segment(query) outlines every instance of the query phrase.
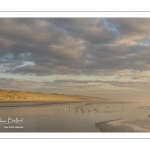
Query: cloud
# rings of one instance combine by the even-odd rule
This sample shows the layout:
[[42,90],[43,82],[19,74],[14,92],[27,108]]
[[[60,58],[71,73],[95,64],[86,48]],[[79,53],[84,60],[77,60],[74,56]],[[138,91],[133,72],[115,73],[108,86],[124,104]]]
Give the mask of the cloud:
[[94,19],[86,18],[33,18],[25,18],[20,19],[14,18],[1,18],[0,21],[0,62],[1,64],[0,71],[5,73],[14,74],[25,74],[23,75],[33,74],[37,76],[66,75],[79,75],[83,74],[85,75],[104,76],[115,75],[123,70],[138,70],[142,72],[150,69],[150,62],[149,57],[150,53],[149,49],[150,49],[149,41],[150,19],[118,18],[92,18]]
[[[117,78],[113,80],[97,80],[99,79],[95,80],[84,80],[68,79],[60,79],[56,80],[52,83],[57,84],[58,84],[58,86],[62,84],[66,86],[66,84],[72,86],[76,88],[79,87],[77,88],[81,87],[82,89],[83,85],[85,89],[86,88],[90,86],[94,89],[97,89],[94,87],[96,87],[102,90],[103,89],[104,91],[104,88],[103,87],[108,84],[112,86],[120,88],[125,87],[135,90],[140,90],[138,89],[145,91],[150,90],[150,77],[149,80],[139,80],[139,78],[135,78],[134,80],[130,79],[126,80],[128,79],[117,79]],[[118,91],[118,89],[115,90]],[[121,92],[121,89],[120,90]]]

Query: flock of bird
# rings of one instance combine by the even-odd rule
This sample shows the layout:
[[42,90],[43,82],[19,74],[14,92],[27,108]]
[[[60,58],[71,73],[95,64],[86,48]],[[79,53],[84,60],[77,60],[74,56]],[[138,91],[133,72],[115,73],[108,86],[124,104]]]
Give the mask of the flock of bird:
[[[64,110],[69,112],[69,114],[71,110],[76,112],[76,114],[79,112],[85,113],[84,112],[92,113],[101,111],[105,108],[103,107],[98,106],[100,105],[94,106],[96,105],[89,105],[91,106],[87,105],[81,105],[79,106],[65,107],[58,107],[58,110],[61,111],[64,109]],[[107,110],[108,109],[111,107],[107,106]],[[122,108],[122,111],[124,111],[124,108]]]

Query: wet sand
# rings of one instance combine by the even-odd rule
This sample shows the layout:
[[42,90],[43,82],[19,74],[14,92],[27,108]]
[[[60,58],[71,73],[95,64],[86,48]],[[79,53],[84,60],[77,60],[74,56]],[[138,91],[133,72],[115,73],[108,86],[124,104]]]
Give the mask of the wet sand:
[[[16,117],[25,119],[23,123],[24,129],[4,129],[3,125],[0,126],[0,132],[59,132],[99,132],[97,131],[104,132],[149,132],[150,130],[149,123],[150,125],[150,117],[148,117],[150,114],[150,105],[146,104],[134,103],[116,103],[108,101],[103,102],[81,101],[80,102],[74,101],[70,102],[64,100],[64,101],[34,101],[22,101],[18,102],[14,101],[0,101],[0,118],[3,120],[7,120],[8,117],[16,118]],[[144,116],[144,118],[138,118],[140,117]]]

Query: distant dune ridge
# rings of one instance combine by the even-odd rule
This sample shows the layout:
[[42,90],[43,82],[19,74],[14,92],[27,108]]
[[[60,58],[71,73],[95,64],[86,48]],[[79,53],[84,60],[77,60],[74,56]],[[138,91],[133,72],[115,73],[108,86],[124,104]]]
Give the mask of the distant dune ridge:
[[0,101],[97,101],[104,102],[109,101],[108,99],[96,97],[83,96],[75,95],[73,96],[71,95],[57,94],[53,93],[55,94],[48,93],[32,92],[15,91],[11,91],[5,90],[0,89]]

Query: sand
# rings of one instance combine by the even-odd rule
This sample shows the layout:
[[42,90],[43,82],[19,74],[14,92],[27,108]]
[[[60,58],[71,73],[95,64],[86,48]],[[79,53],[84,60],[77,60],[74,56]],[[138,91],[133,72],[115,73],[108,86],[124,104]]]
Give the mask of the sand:
[[111,120],[103,122],[96,123],[95,125],[99,130],[101,132],[150,132],[150,125],[149,127],[150,122],[150,118],[148,117],[142,117],[144,118],[138,117],[140,118],[127,118],[123,119]]

